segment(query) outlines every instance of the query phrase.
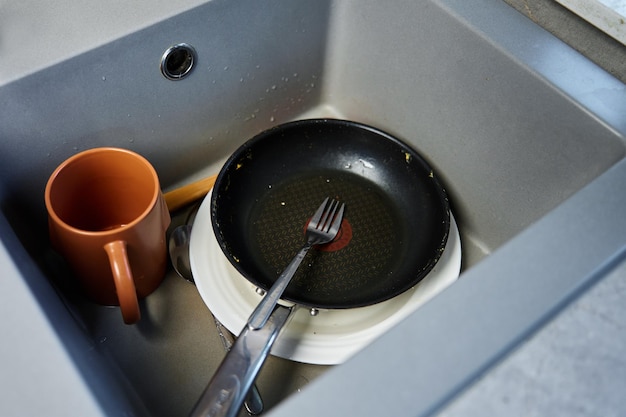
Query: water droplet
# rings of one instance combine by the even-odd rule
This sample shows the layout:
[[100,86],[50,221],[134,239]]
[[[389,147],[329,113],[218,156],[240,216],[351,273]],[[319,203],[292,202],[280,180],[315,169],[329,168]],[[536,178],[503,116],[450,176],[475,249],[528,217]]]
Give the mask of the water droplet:
[[227,66],[226,66],[224,67],[224,71],[226,71],[230,68]]
[[269,186],[268,184],[268,189],[271,189],[272,187],[271,183]]
[[101,81],[106,81],[106,77],[104,76],[103,75],[101,79],[103,80]]
[[271,88],[272,90],[276,90],[277,86],[276,85],[272,85]]
[[273,116],[270,117],[270,122],[274,122],[275,121],[275,117]]

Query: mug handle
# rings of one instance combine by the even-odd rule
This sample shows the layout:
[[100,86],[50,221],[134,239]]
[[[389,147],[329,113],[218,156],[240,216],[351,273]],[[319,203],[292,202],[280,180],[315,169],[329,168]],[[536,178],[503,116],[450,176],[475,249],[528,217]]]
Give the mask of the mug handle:
[[132,273],[129,262],[126,248],[127,244],[126,241],[118,240],[103,245],[109,259],[123,319],[126,324],[133,324],[140,320],[140,310]]

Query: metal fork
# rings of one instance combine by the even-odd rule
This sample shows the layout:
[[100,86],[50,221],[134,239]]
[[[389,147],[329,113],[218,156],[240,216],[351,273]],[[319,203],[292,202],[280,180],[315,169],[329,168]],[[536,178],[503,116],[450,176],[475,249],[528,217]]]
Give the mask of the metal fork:
[[330,242],[335,238],[341,225],[345,207],[345,203],[339,206],[339,202],[333,199],[327,197],[320,206],[307,225],[306,234],[305,233],[306,242],[291,262],[274,283],[263,299],[254,311],[248,320],[248,326],[254,330],[259,329],[264,326],[275,307],[305,256],[314,245],[318,245]]
[[276,307],[278,301],[307,252],[312,246],[329,242],[335,238],[340,227],[345,206],[326,198],[306,227],[306,243],[273,285],[252,314],[192,411],[191,416],[232,417],[237,415],[245,398],[282,328],[286,323],[295,307]]

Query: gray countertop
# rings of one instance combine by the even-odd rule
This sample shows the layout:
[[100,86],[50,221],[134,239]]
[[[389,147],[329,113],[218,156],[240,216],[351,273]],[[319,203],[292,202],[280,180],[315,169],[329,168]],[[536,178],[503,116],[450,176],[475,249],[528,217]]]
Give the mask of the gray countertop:
[[[56,298],[49,288],[32,288],[23,280],[16,266],[15,254],[10,255],[3,244],[0,248],[0,263],[3,267],[3,277],[0,281],[0,308],[5,319],[0,320],[0,332],[6,342],[0,344],[0,357],[12,366],[3,366],[2,390],[0,414],[8,416],[37,415],[71,415],[96,416],[103,412],[83,381],[83,377],[72,364],[72,360],[36,300],[43,293]],[[104,2],[94,1],[75,2],[64,0],[52,2],[2,0],[0,4],[0,86],[28,75],[203,3],[203,0],[157,1],[142,0],[130,2],[117,0]],[[3,219],[0,229],[11,235],[10,227]]]
[[78,2],[62,0],[52,2],[3,0],[0,5],[0,86],[64,60],[182,12],[205,2],[201,0],[156,1],[140,0],[131,2],[116,0],[103,2],[91,0]]
[[[7,416],[54,415],[72,415],[95,416],[100,415],[100,407],[83,382],[80,374],[73,365],[71,359],[35,298],[38,290],[32,288],[23,280],[17,267],[7,251],[5,245],[0,245],[0,262],[4,274],[0,282],[0,312],[3,318],[0,322],[0,332],[4,341],[0,344],[0,355],[3,365],[3,375],[0,381],[1,397],[0,414]],[[0,230],[8,233],[9,227],[3,217],[0,222]]]
[[[626,362],[623,353],[626,349],[626,333],[623,319],[626,315],[626,262],[618,261],[611,266],[610,272],[496,365],[447,403],[429,411],[441,416],[498,415],[617,416],[626,413]],[[49,2],[3,0],[0,5],[0,86],[37,71],[205,2],[201,0],[185,0],[174,2],[141,0],[129,3],[117,0],[104,3],[95,1],[71,2],[66,0]],[[3,316],[16,319],[0,321],[0,332],[15,343],[0,345],[0,355],[18,365],[11,368],[20,372],[3,377],[1,415],[96,415],[104,413],[81,380],[81,375],[69,364],[71,359],[58,340],[47,318],[34,300],[51,288],[32,288],[21,280],[16,264],[20,259],[1,245],[0,262],[4,270],[0,286],[0,300]],[[506,0],[516,8],[557,35],[622,81],[626,79],[626,50],[623,45],[609,39],[552,2]],[[16,332],[15,321],[19,321],[35,338]],[[307,403],[296,402],[278,410],[279,415],[289,415],[290,408]],[[10,235],[10,226],[2,219],[0,229]],[[557,15],[561,20],[545,23]],[[18,312],[9,306],[20,305]]]
[[[0,85],[4,84],[140,29],[205,2],[201,0],[181,0],[176,2],[139,0],[131,3],[119,0],[104,3],[92,0],[77,3],[66,0],[62,0],[51,3],[30,0],[24,1],[5,0],[0,3],[0,55],[2,64],[0,68]],[[626,47],[608,36],[555,2],[548,0],[503,0],[513,7],[621,80],[626,83]]]
[[626,83],[626,47],[619,42],[556,2],[549,0],[503,0],[518,11],[537,24],[545,29],[620,80]]
[[626,359],[624,355],[626,349],[626,262],[622,262],[612,272],[564,310],[541,330],[527,340],[514,352],[454,400],[438,415],[442,417],[465,416],[565,416],[572,417],[595,416],[622,416],[626,409]]
[[[564,310],[542,329],[517,348],[514,352],[462,393],[438,414],[443,417],[462,416],[614,416],[623,415],[626,409],[626,359],[623,354],[626,350],[626,329],[623,321],[626,316],[626,263],[622,262],[612,272]],[[626,83],[626,47],[555,2],[542,0],[504,0],[509,4],[622,81]]]

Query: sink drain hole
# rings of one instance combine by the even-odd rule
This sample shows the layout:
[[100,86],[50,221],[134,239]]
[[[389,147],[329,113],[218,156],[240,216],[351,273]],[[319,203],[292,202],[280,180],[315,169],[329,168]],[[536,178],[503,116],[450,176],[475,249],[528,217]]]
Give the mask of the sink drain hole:
[[168,79],[173,80],[180,80],[186,77],[191,71],[196,60],[196,50],[190,45],[185,43],[181,43],[168,48],[164,53],[162,57],[160,66],[162,74]]

